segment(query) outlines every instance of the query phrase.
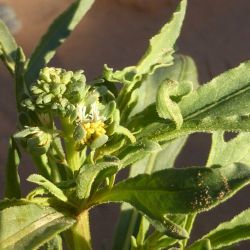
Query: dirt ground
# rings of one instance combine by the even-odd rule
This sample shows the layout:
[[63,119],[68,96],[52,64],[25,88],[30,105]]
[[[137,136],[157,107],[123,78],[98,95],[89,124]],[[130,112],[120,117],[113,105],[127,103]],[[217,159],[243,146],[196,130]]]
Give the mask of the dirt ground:
[[[121,68],[125,66],[135,64],[147,46],[147,41],[161,26],[168,18],[176,5],[177,1],[171,0],[97,0],[93,7],[69,39],[58,51],[51,65],[72,69],[84,69],[89,79],[100,73],[104,63],[116,68]],[[250,59],[250,1],[244,0],[222,0],[218,1],[204,0],[190,0],[185,24],[178,45],[181,52],[191,55],[198,64],[201,82],[205,82],[221,72],[238,64],[242,61]],[[0,3],[6,3],[13,7],[22,24],[22,28],[15,36],[19,44],[23,47],[26,54],[30,55],[41,36],[46,30],[51,21],[72,1],[66,0],[2,0]],[[3,189],[3,173],[8,137],[15,130],[16,118],[14,103],[13,88],[9,76],[4,68],[0,66],[0,79],[1,83],[0,100],[0,157],[1,165],[0,182],[1,186],[0,195]],[[217,225],[219,221],[228,219],[250,205],[249,188],[242,191],[234,198],[212,211],[199,216],[194,233],[194,237],[198,237]],[[106,242],[109,250],[109,242],[113,233],[115,221],[118,213],[118,206],[104,206],[93,210],[92,217],[94,241],[94,249],[102,249],[102,242]],[[182,155],[178,160],[177,165],[199,165],[204,163],[207,155],[206,151],[210,145],[209,135],[193,135]],[[22,167],[22,176],[26,177],[32,170],[31,163],[26,159]],[[250,245],[246,243],[241,245],[239,249],[250,249]],[[24,182],[26,192],[29,187]]]

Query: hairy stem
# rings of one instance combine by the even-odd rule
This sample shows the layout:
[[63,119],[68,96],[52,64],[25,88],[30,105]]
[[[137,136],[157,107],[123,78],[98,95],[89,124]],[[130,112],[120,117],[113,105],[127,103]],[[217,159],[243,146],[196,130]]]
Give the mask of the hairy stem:
[[66,158],[68,164],[73,173],[79,169],[80,167],[80,158],[79,153],[75,148],[75,143],[73,138],[74,128],[73,124],[71,123],[70,123],[69,119],[65,118],[63,119],[61,119],[62,126],[65,138],[65,140]]
[[[83,210],[77,217],[77,222],[73,227],[71,230],[73,242],[73,249],[76,250],[88,250],[92,249],[91,244],[91,238],[89,220],[89,215],[88,210]],[[67,118],[61,119],[62,126],[65,140],[66,158],[68,165],[73,173],[80,169],[81,164],[81,161],[79,152],[75,149],[75,143],[73,137],[74,129],[74,125]]]
[[75,149],[74,142],[73,140],[68,140],[66,141],[65,142],[66,154],[66,158],[69,166],[73,173],[79,169],[80,165],[79,162],[80,164],[79,151],[78,153]]
[[91,242],[91,237],[89,223],[89,215],[88,210],[86,210],[80,214],[77,219],[77,223],[75,224],[71,230],[72,234],[73,242],[74,246],[73,249],[76,250],[90,250],[92,249]]

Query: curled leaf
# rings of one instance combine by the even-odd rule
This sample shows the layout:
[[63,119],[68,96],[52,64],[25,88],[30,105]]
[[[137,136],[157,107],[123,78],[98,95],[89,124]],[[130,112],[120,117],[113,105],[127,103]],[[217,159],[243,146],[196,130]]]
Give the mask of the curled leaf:
[[156,107],[158,114],[160,117],[165,119],[169,118],[175,122],[177,130],[181,128],[183,122],[183,118],[179,107],[177,103],[173,101],[170,97],[171,95],[171,91],[173,91],[173,89],[178,88],[178,83],[171,80],[167,80],[161,84],[158,90],[156,103]]

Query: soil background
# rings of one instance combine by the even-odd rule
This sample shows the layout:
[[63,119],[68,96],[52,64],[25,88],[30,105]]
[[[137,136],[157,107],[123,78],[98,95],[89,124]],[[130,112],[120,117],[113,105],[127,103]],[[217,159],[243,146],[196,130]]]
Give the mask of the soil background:
[[[117,69],[135,64],[147,47],[148,39],[159,30],[162,25],[166,22],[176,7],[177,1],[173,0],[96,0],[95,4],[68,40],[58,51],[50,65],[73,69],[84,69],[89,80],[99,74],[104,63]],[[197,63],[200,76],[200,82],[204,83],[218,74],[250,58],[250,1],[244,0],[189,0],[188,10],[182,34],[178,42],[180,52],[191,55]],[[23,47],[26,54],[30,55],[40,38],[54,18],[73,1],[67,0],[7,0],[0,2],[8,4],[15,10],[18,18],[22,24],[22,28],[15,36],[18,43]],[[1,63],[0,72],[0,80],[1,84],[0,95],[0,193],[2,197],[4,186],[4,164],[7,152],[8,136],[15,131],[16,120],[14,90],[11,80],[6,70]],[[228,220],[244,209],[250,206],[249,187],[239,192],[236,196],[212,211],[199,215],[192,237],[197,238],[216,226],[219,221]],[[114,230],[119,210],[117,205],[108,206],[104,205],[93,210],[91,214],[92,228],[94,243],[94,249],[102,249],[105,244],[110,250],[110,243]],[[207,156],[207,151],[210,145],[210,135],[196,134],[191,137],[175,165],[180,166],[200,165],[204,164]],[[29,159],[24,158],[21,168],[21,178],[26,178],[34,169]],[[237,249],[246,250],[250,249],[250,243],[243,243]],[[27,182],[23,181],[24,193],[28,192],[31,187]]]

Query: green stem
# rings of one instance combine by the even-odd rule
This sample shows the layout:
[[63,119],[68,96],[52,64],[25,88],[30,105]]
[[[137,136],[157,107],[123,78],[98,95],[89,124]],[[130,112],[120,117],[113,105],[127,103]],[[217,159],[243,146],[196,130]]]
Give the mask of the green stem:
[[112,175],[109,179],[109,181],[108,185],[109,189],[113,189],[112,188],[115,182],[116,174]]
[[79,153],[75,148],[75,142],[73,138],[74,129],[74,125],[71,123],[70,123],[69,119],[65,118],[64,117],[61,121],[64,133],[65,139],[66,158],[68,164],[73,173],[79,169],[80,167],[80,158]]
[[[189,235],[190,235],[191,231],[192,231],[193,225],[195,221],[197,215],[198,214],[195,213],[187,215],[185,226],[185,228]],[[186,239],[182,241],[183,246],[183,250],[185,248],[187,244],[189,239]]]
[[46,178],[50,180],[51,171],[48,165],[47,159],[48,160],[46,155],[37,156],[32,154],[31,157],[32,155],[32,160],[33,160],[38,170],[38,173],[45,177]]
[[72,234],[73,242],[74,246],[73,247],[74,250],[90,250],[92,249],[91,242],[91,238],[89,222],[89,217],[88,210],[86,210],[80,214],[77,219],[77,223],[75,224],[71,230]]
[[[72,246],[74,250],[90,250],[92,249],[91,244],[91,238],[89,220],[89,216],[87,208],[86,210],[82,211],[77,217],[77,222],[70,231],[71,231],[73,243],[73,246]],[[74,128],[75,128],[74,124],[71,123],[69,119],[65,118],[64,117],[61,121],[65,139],[66,158],[68,165],[72,171],[73,173],[80,169],[81,163],[80,153],[75,149],[75,142],[73,138]]]
[[67,162],[69,166],[73,173],[78,170],[80,166],[79,167],[80,160],[79,156],[79,152],[75,150],[74,140],[65,140],[66,156]]
[[53,155],[49,155],[48,158],[48,162],[51,168],[51,179],[55,184],[55,182],[59,182],[61,181],[61,177],[59,171],[58,172],[58,167],[53,157]]

